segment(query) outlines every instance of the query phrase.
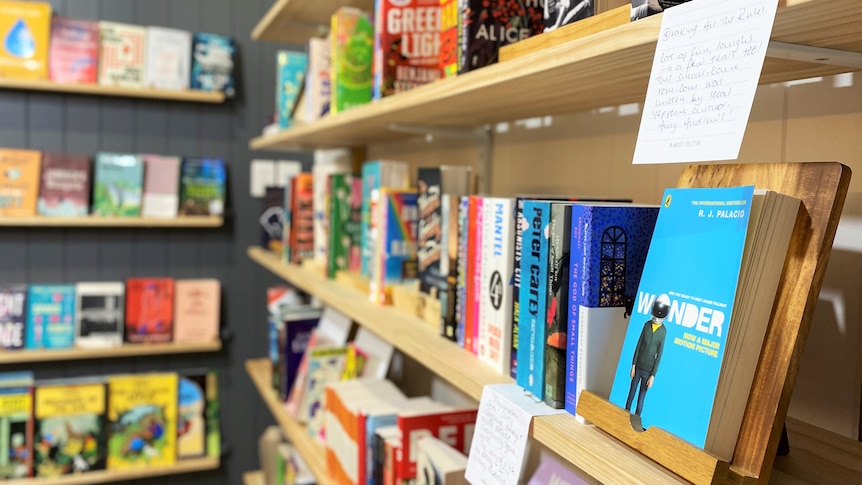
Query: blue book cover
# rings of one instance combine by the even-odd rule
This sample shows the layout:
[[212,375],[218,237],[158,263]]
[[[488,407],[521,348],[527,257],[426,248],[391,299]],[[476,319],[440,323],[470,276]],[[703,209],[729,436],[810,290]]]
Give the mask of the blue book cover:
[[226,174],[225,164],[222,159],[200,158],[187,158],[182,161],[180,177],[180,200],[179,215],[188,216],[219,216],[224,214]]
[[92,211],[94,215],[105,216],[138,217],[141,213],[144,165],[143,161],[138,155],[102,152],[97,155],[94,171],[93,184]]
[[547,308],[547,278],[551,203],[546,201],[525,200],[518,228],[522,230],[523,249],[521,259],[520,273],[522,281],[519,294],[520,320],[519,324],[518,367],[516,382],[539,399],[543,399],[544,381],[545,320]]
[[28,320],[26,336],[26,349],[67,349],[74,347],[75,324],[74,311],[76,302],[74,285],[46,285],[34,284],[29,287],[29,297]]
[[213,91],[222,91],[228,97],[233,97],[235,93],[233,73],[236,53],[236,47],[232,39],[226,36],[210,33],[197,32],[193,34],[192,49],[192,61],[190,86],[192,90]]
[[384,161],[371,161],[362,165],[362,207],[360,232],[361,250],[361,273],[363,277],[371,277],[371,263],[375,250],[376,232],[372,225],[372,212],[378,201],[380,188],[387,187],[395,189],[408,187],[409,175],[407,165],[402,162]]
[[359,479],[360,484],[365,483],[365,485],[375,485],[375,470],[376,466],[375,459],[375,435],[377,430],[384,427],[397,425],[398,417],[397,413],[388,414],[368,415],[366,419],[366,435],[365,444],[366,450],[365,454],[366,462],[366,476]]
[[568,328],[567,367],[565,389],[565,409],[575,415],[577,397],[583,388],[607,398],[609,394],[622,343],[628,323],[628,317],[638,286],[658,213],[658,206],[575,204],[572,208],[571,223],[569,279],[571,294],[567,315]]
[[418,277],[417,258],[418,192],[410,190],[399,190],[381,189],[378,213],[380,227],[376,227],[378,242],[372,262],[370,285],[370,297],[372,301],[382,304],[391,301],[391,293],[393,286],[410,283]]
[[27,284],[0,285],[0,349],[11,350],[23,349],[25,346],[27,299]]
[[733,310],[753,193],[753,186],[744,187],[668,189],[664,195],[616,371],[610,396],[611,402],[639,416],[643,427],[657,426],[699,447],[704,446],[708,431],[730,323]]
[[304,53],[282,50],[277,53],[277,73],[276,104],[279,127],[285,129],[291,126],[294,110],[304,85],[308,62],[308,56]]

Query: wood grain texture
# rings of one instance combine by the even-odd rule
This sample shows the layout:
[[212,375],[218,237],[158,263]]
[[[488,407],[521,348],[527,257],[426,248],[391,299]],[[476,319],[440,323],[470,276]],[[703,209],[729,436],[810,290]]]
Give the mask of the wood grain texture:
[[81,485],[118,482],[125,483],[133,480],[167,476],[209,470],[217,470],[220,466],[219,459],[209,458],[199,458],[179,461],[170,466],[121,470],[111,470],[95,471],[87,473],[56,478],[37,478],[15,479],[3,482],[8,485]]
[[135,227],[146,228],[208,228],[222,227],[224,221],[222,216],[188,216],[173,218],[132,217],[52,217],[34,216],[32,217],[0,217],[0,227],[56,227],[105,228],[118,227],[131,228]]
[[862,482],[862,443],[808,424],[789,417],[786,422],[791,450],[789,455],[776,458],[773,468],[771,483],[817,483],[830,484]]
[[[657,15],[545,49],[507,62],[493,65],[459,76],[442,80],[322,119],[318,122],[289,129],[276,134],[252,139],[249,147],[258,150],[281,150],[346,146],[359,146],[402,139],[413,135],[388,130],[392,123],[429,126],[472,127],[503,121],[559,114],[644,101],[662,17]],[[793,0],[778,11],[771,40],[862,52],[862,30],[857,28],[862,19],[862,3],[855,0]],[[762,84],[847,72],[847,68],[767,58],[760,79]]]
[[268,358],[247,360],[245,364],[246,371],[252,380],[255,387],[288,439],[303,458],[320,485],[328,485],[334,483],[329,474],[326,464],[324,447],[316,440],[308,434],[306,427],[288,414],[284,407],[284,403],[279,399],[271,385],[271,363]]
[[86,349],[82,348],[51,350],[36,350],[4,351],[0,352],[0,365],[7,364],[38,362],[117,358],[152,355],[187,354],[207,352],[219,352],[222,347],[221,341],[200,343],[128,344],[114,348],[94,348]]
[[628,24],[630,20],[631,8],[629,1],[626,6],[622,6],[573,23],[559,28],[553,31],[540,34],[500,48],[499,53],[499,62],[505,62],[554,46],[586,37],[593,34],[616,27]]
[[345,6],[356,7],[372,13],[374,9],[374,0],[350,0],[344,1],[322,0],[278,0],[252,30],[251,39],[304,45],[309,38],[324,35],[329,29],[331,16],[338,7]]
[[243,485],[266,485],[264,473],[261,471],[251,471],[243,474]]
[[136,88],[105,86],[94,84],[65,84],[42,80],[22,80],[6,78],[0,78],[0,89],[34,91],[101,96],[140,98],[202,103],[221,103],[225,101],[225,95],[220,92],[209,92],[192,90],[176,91],[145,88]]

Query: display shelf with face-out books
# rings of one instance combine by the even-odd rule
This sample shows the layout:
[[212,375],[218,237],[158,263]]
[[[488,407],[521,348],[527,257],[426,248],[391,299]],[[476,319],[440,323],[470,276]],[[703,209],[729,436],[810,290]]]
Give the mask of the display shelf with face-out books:
[[359,8],[368,11],[373,11],[375,0],[351,0],[343,1],[321,0],[277,0],[253,29],[251,35],[252,40],[262,40],[303,45],[310,37],[319,37],[325,35],[328,31],[331,15],[338,7],[347,6]]
[[215,228],[223,226],[225,219],[221,216],[183,216],[172,218],[144,217],[113,217],[103,216],[61,217],[32,216],[30,217],[0,217],[0,227],[69,227],[92,228]]
[[0,353],[0,365],[43,362],[117,358],[145,356],[217,352],[221,350],[223,343],[219,340],[210,342],[190,343],[163,343],[125,344],[121,346],[100,348],[41,349],[37,350],[5,350]]
[[95,84],[77,84],[59,83],[47,80],[37,80],[4,78],[0,77],[0,90],[12,90],[35,91],[115,97],[124,97],[148,99],[176,101],[202,103],[223,103],[226,99],[224,93],[219,91],[175,90],[110,86]]
[[[257,137],[249,143],[254,150],[289,150],[348,146],[357,147],[415,137],[417,130],[391,129],[396,125],[420,127],[472,127],[539,116],[561,114],[644,101],[662,18],[660,14],[500,63],[492,65],[452,78],[448,78],[329,116],[310,124],[296,126],[274,134]],[[862,2],[855,0],[785,0],[786,6],[778,9],[771,40],[794,45],[828,48],[862,53]],[[767,56],[760,79],[762,85],[853,71],[857,68],[828,64],[829,59],[812,62],[824,55],[820,52],[808,62]]]
[[306,462],[311,472],[316,477],[318,485],[328,485],[336,482],[330,477],[326,462],[324,448],[316,439],[309,435],[305,426],[290,415],[285,408],[285,403],[279,399],[271,385],[272,381],[272,364],[266,357],[261,359],[253,359],[245,361],[245,368],[255,387],[276,421],[287,438]]
[[133,480],[161,477],[197,472],[216,470],[220,467],[220,460],[216,458],[205,457],[180,460],[171,466],[151,467],[141,467],[122,470],[104,470],[64,476],[53,478],[45,478],[41,477],[14,479],[3,481],[9,485],[83,485],[105,483],[128,483]]

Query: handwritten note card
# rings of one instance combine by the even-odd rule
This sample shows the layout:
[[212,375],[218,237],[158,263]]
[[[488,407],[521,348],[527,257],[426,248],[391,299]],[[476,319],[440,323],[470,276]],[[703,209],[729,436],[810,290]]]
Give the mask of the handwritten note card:
[[718,1],[696,0],[664,11],[634,157],[634,164],[711,161],[737,159],[760,75],[779,0],[726,0]]
[[473,485],[517,485],[523,469],[532,418],[541,415],[559,414],[566,411],[551,408],[527,395],[523,389],[514,384],[485,385],[480,401],[478,414],[465,475],[467,480]]

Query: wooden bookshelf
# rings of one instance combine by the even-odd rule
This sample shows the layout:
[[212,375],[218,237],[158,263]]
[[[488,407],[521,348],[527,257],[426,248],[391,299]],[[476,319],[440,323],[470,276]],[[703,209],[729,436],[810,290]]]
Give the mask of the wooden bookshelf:
[[243,485],[266,485],[265,479],[264,475],[262,471],[251,471],[243,474]]
[[220,468],[220,463],[218,459],[207,457],[177,461],[174,465],[169,466],[138,468],[123,470],[113,470],[95,471],[82,474],[53,478],[37,478],[15,479],[2,482],[8,485],[80,485],[119,482],[125,483],[132,480],[212,470]]
[[225,223],[222,216],[186,216],[174,218],[136,217],[99,217],[95,216],[73,217],[57,217],[33,216],[31,217],[0,217],[0,226],[11,227],[85,227],[98,228],[117,227],[132,228],[136,227],[145,228],[154,228],[158,227],[171,228],[209,228],[220,227]]
[[143,88],[133,88],[106,86],[95,84],[66,84],[43,80],[28,80],[5,78],[0,77],[0,89],[50,92],[102,96],[140,98],[201,103],[222,103],[226,100],[223,92],[209,92],[193,90],[176,91],[159,89]]
[[260,395],[288,439],[304,459],[312,473],[316,477],[318,485],[329,485],[334,483],[329,474],[326,464],[324,448],[319,442],[308,434],[305,426],[297,421],[286,412],[283,402],[279,399],[271,385],[271,362],[266,358],[249,360],[245,361],[245,368]]
[[115,358],[143,356],[213,352],[221,351],[222,341],[199,343],[171,343],[125,344],[119,347],[101,348],[82,348],[47,350],[8,350],[0,351],[0,365],[38,362],[61,361]]
[[265,15],[254,28],[251,34],[252,40],[262,40],[304,45],[307,40],[312,37],[320,37],[328,32],[331,16],[338,7],[345,6],[357,7],[368,12],[374,12],[374,0],[348,0],[344,1],[326,0],[277,0]]
[[[402,139],[417,135],[390,130],[391,124],[426,126],[471,127],[531,117],[566,113],[644,101],[662,17],[657,15],[559,45],[503,63],[493,65],[453,78],[449,78],[330,116],[311,124],[298,126],[273,135],[258,137],[249,142],[254,150],[287,150],[365,145]],[[861,52],[862,48],[862,3],[857,0],[787,0],[788,6],[778,10],[772,37],[774,41]],[[853,68],[767,57],[759,82],[772,83],[852,71]]]

